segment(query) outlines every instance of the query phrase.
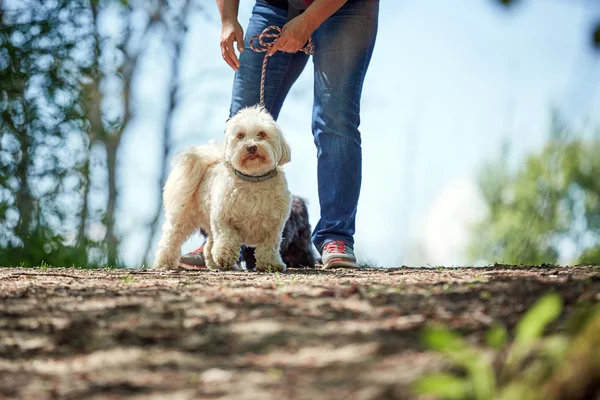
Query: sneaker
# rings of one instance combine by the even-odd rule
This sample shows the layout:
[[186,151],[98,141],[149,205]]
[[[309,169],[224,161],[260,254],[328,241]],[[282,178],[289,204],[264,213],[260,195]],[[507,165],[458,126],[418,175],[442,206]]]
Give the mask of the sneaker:
[[199,248],[191,252],[180,257],[180,261],[179,263],[180,267],[186,269],[190,269],[207,268],[204,255],[204,243]]
[[352,247],[341,241],[329,241],[323,246],[322,255],[323,269],[338,268],[357,268],[358,266]]
[[[199,269],[203,269],[207,268],[204,255],[204,249],[205,243],[197,249],[191,252],[180,257],[179,266],[183,269],[190,270]],[[243,269],[239,260],[234,266],[234,270],[241,270]]]

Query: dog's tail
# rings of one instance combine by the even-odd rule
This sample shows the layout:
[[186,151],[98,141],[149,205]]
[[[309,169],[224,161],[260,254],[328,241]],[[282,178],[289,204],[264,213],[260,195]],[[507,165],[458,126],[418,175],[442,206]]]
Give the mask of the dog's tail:
[[218,145],[213,142],[206,146],[200,146],[191,148],[179,154],[174,158],[172,171],[169,176],[165,184],[163,196],[163,202],[171,207],[175,207],[180,208],[188,205],[202,181],[208,169],[212,166],[221,161],[221,151]]

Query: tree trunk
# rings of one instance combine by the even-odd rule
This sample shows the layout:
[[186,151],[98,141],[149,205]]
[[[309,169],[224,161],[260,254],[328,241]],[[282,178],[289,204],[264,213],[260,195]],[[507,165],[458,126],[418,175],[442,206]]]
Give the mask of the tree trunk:
[[183,44],[186,37],[186,25],[185,23],[190,5],[190,0],[187,0],[182,7],[180,14],[181,23],[175,25],[172,29],[177,28],[176,32],[173,32],[173,56],[171,60],[171,76],[170,83],[169,102],[163,130],[163,149],[161,161],[160,178],[158,188],[158,198],[157,207],[151,220],[149,226],[149,231],[144,254],[144,258],[148,263],[152,257],[151,250],[153,240],[158,230],[158,223],[160,218],[162,207],[162,189],[168,177],[169,169],[169,156],[171,152],[172,130],[172,125],[174,112],[177,106],[177,98],[179,87],[180,72],[179,67]]
[[106,233],[105,239],[107,248],[107,264],[110,266],[118,266],[118,254],[119,240],[115,232],[114,226],[115,224],[115,214],[117,198],[116,177],[117,152],[120,140],[120,136],[116,138],[107,140],[105,144],[107,160],[108,180],[108,196],[106,213],[105,217]]
[[82,183],[83,189],[82,198],[83,202],[80,214],[80,219],[77,240],[77,246],[84,246],[86,245],[85,241],[86,235],[85,231],[87,222],[88,214],[88,199],[90,192],[90,164],[91,148],[89,145],[86,150],[87,152],[86,156],[86,160],[81,170],[82,178]]
[[16,168],[15,175],[19,181],[19,188],[15,196],[15,204],[19,211],[19,221],[16,228],[16,235],[24,242],[26,241],[26,237],[30,234],[32,216],[34,209],[34,201],[29,186],[28,171],[29,173],[30,153],[29,139],[28,134],[24,133],[19,135],[19,139],[21,154],[21,158]]
[[15,175],[19,182],[19,188],[15,195],[15,204],[19,211],[19,221],[15,230],[16,235],[25,243],[27,238],[31,231],[31,224],[34,211],[34,200],[29,185],[29,173],[31,144],[26,123],[30,120],[27,115],[29,112],[27,101],[25,99],[25,86],[24,84],[20,96],[24,111],[24,124],[17,127],[15,123],[12,126],[20,131],[17,135],[21,153],[21,158],[17,164]]

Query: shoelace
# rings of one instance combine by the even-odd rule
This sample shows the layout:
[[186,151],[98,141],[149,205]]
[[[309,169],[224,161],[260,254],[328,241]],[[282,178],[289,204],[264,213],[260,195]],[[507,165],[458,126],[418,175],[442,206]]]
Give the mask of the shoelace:
[[203,253],[205,244],[203,244],[197,249],[192,251],[191,254],[198,254]]
[[326,243],[324,246],[324,250],[326,250],[331,253],[345,253],[346,251],[346,244],[342,241],[333,241]]

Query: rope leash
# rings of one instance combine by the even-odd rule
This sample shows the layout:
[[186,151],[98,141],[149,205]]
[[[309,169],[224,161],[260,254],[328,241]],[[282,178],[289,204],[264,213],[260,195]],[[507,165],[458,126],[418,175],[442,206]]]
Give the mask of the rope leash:
[[[251,38],[249,43],[252,50],[256,52],[267,52],[281,36],[282,30],[279,26],[270,26],[265,28],[262,33],[255,35]],[[269,58],[265,53],[265,55],[262,66],[260,90],[260,106],[265,107],[264,97],[266,70],[267,62]],[[308,43],[302,48],[299,50],[308,55],[314,55],[314,47],[312,38],[309,38]],[[273,40],[267,42],[264,40],[269,38]],[[253,44],[256,40],[259,41],[257,45]]]

